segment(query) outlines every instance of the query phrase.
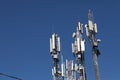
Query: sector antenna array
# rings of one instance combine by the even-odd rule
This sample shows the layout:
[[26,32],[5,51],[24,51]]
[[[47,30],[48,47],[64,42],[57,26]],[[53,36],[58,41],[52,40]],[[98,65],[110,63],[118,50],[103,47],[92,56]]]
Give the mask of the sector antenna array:
[[[98,65],[97,58],[100,54],[99,47],[98,49],[98,44],[99,44],[101,40],[100,39],[96,39],[96,35],[98,32],[97,28],[97,24],[95,22],[94,24],[92,12],[89,9],[88,16],[88,23],[84,25],[86,26],[84,27],[83,28],[83,23],[82,25],[79,21],[77,27],[76,32],[73,32],[72,38],[73,36],[74,42],[72,44],[72,53],[74,54],[75,58],[74,60],[67,60],[66,58],[66,62],[63,62],[63,58],[62,54],[60,54],[61,49],[60,48],[60,37],[57,35],[59,34],[53,33],[51,38],[50,39],[50,51],[53,61],[53,66],[52,70],[53,80],[87,80],[86,70],[85,61],[85,56],[84,58],[85,52],[85,39],[83,35],[83,30],[85,27],[86,33],[86,35],[91,45],[94,67],[95,74],[96,78],[96,80],[100,80]],[[61,59],[60,57],[61,55]]]

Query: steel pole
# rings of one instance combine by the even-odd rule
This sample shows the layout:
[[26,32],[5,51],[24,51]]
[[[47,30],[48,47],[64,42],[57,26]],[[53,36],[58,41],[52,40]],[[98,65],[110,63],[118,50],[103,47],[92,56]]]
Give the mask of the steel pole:
[[99,70],[98,67],[97,56],[94,49],[93,48],[92,53],[93,59],[94,67],[96,78],[96,80],[100,80]]

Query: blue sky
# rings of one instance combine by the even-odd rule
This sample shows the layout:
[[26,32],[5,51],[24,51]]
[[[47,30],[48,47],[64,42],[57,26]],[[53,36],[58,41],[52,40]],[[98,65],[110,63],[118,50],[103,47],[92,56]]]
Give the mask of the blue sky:
[[[71,49],[71,43],[74,41],[72,37],[72,33],[77,30],[76,29],[77,23],[79,21],[85,25],[87,22],[88,18],[87,13],[88,15],[88,11],[90,8],[93,12],[94,17],[94,21],[98,24],[98,33],[97,37],[101,39],[102,41],[99,46],[101,53],[100,57],[98,59],[101,80],[113,80],[118,79],[120,78],[119,74],[120,74],[119,70],[120,66],[119,62],[120,60],[119,56],[120,56],[119,52],[120,38],[119,36],[120,32],[120,8],[120,1],[118,0],[102,0],[98,1],[92,0],[0,0],[0,73],[4,73],[22,78],[24,80],[52,80],[51,70],[52,66],[52,61],[51,56],[49,52],[49,39],[54,31],[55,32],[61,37],[62,52],[60,52],[64,55],[64,59],[74,59]],[[85,54],[86,62],[85,60],[86,65],[87,77],[88,80],[95,80],[94,70],[92,58],[91,53],[91,49],[90,45],[85,36],[86,42],[86,50]],[[0,80],[14,80],[3,76],[0,76]]]

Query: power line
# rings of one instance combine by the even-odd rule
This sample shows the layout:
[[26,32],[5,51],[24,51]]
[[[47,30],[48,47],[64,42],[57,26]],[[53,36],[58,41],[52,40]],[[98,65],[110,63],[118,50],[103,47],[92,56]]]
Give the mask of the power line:
[[17,77],[6,74],[2,73],[0,73],[0,75],[8,77],[14,79],[18,80],[22,80],[22,79]]

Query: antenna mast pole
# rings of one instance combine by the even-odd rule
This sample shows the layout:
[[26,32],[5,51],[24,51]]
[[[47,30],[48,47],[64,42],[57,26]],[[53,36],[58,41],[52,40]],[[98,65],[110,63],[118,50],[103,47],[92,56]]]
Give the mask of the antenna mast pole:
[[85,25],[86,29],[86,34],[92,46],[92,53],[93,59],[94,67],[96,78],[96,80],[100,80],[99,72],[98,65],[97,58],[100,54],[98,47],[98,43],[102,40],[98,39],[95,38],[95,37],[98,31],[97,30],[97,24],[93,22],[93,16],[91,11],[89,9],[88,18],[88,23],[89,24]]
[[54,78],[54,80],[59,80],[60,76],[61,72],[60,74],[59,67],[59,61],[60,47],[60,37],[58,37],[58,36],[55,32],[50,39],[50,52],[53,59],[54,66],[53,64],[52,74]]
[[79,75],[78,80],[86,80],[85,66],[84,61],[85,63],[84,58],[85,45],[85,41],[82,36],[83,32],[82,25],[80,22],[78,22],[77,31],[76,33],[73,33],[73,37],[75,40],[74,44],[73,42],[72,45],[72,52],[75,56],[77,60],[77,71]]

